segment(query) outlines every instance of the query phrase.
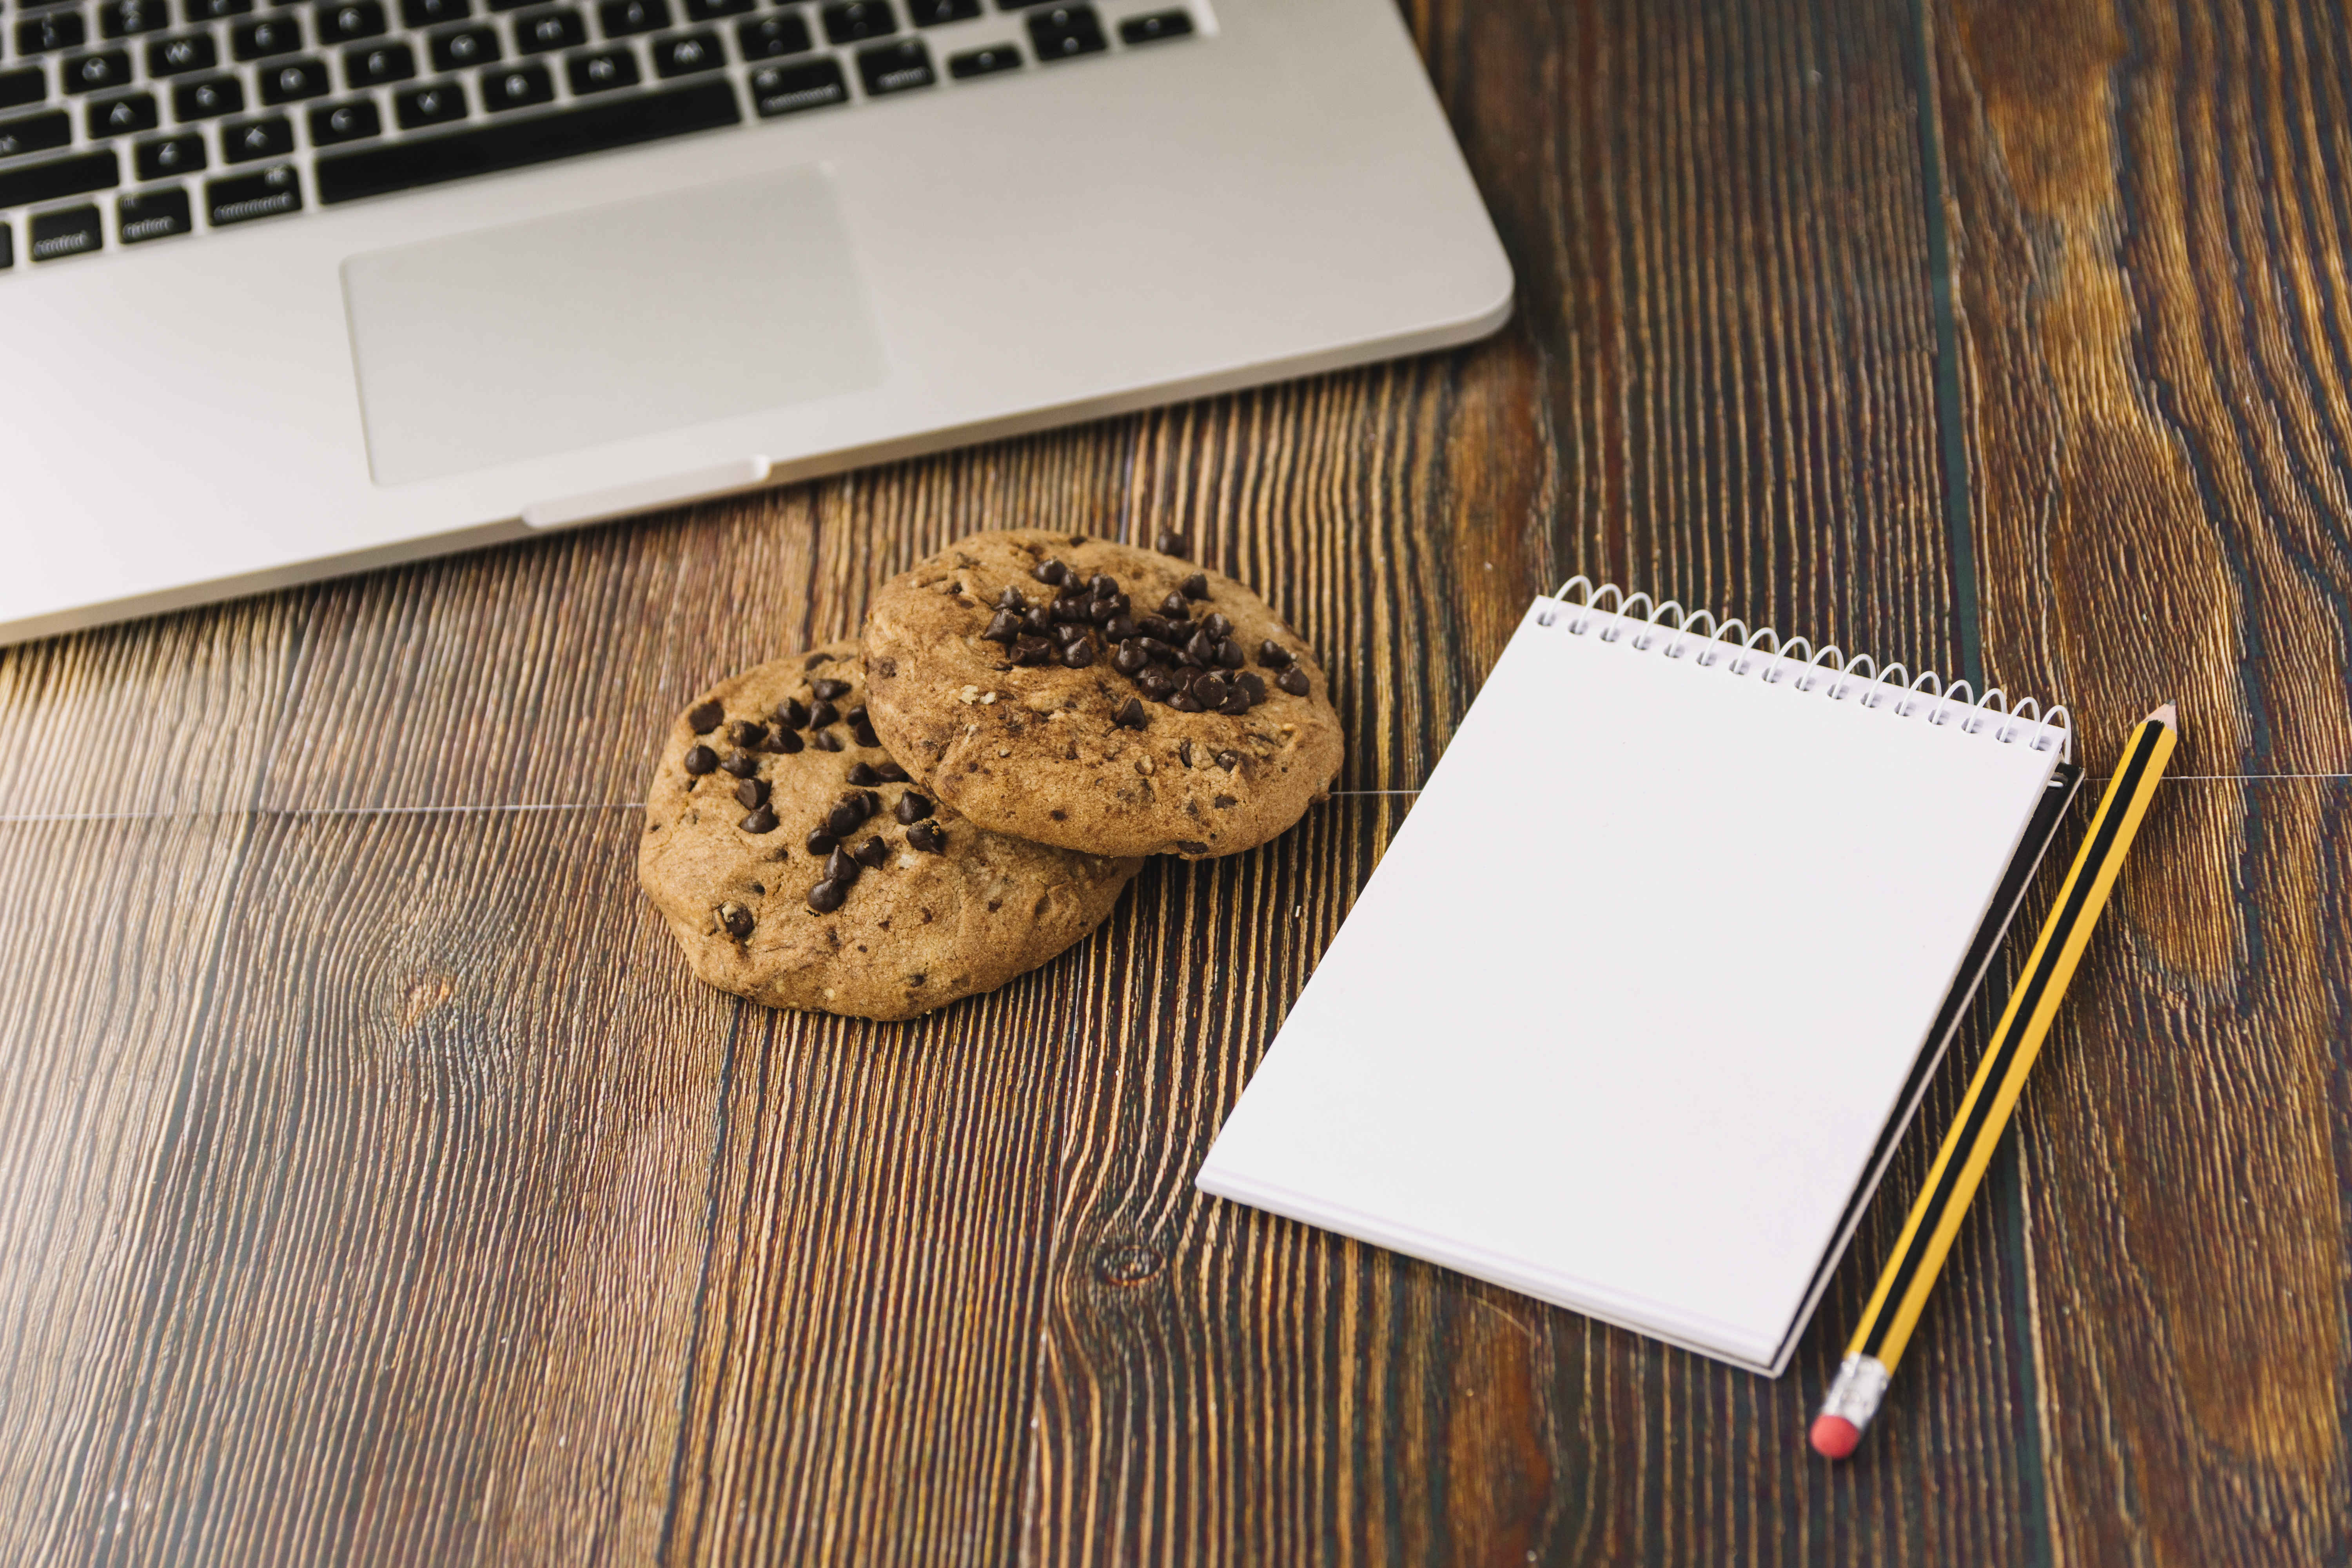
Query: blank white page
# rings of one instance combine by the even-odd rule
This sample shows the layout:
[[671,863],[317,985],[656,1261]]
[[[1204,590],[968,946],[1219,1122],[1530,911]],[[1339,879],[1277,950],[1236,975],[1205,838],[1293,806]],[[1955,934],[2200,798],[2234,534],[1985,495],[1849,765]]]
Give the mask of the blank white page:
[[2060,753],[2057,732],[2027,721],[2012,741],[1915,712],[1830,692],[1827,671],[1804,691],[1788,663],[1779,682],[1665,653],[1666,631],[1542,599],[1523,622],[1279,1033],[1199,1173],[1202,1189],[1415,1255],[1719,1357],[1777,1373],[1813,1275]]

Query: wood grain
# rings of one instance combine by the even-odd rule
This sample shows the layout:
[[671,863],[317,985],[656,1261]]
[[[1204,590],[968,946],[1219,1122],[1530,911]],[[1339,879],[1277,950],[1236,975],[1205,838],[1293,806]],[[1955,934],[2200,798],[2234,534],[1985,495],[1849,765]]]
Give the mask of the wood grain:
[[2352,590],[2346,479],[2352,458],[2346,281],[2352,236],[2341,180],[2352,145],[2352,50],[2340,11],[2284,4],[2088,4],[2055,19],[2041,8],[1958,0],[1938,11],[1937,87],[1961,258],[1965,386],[1990,671],[2002,685],[2072,696],[2095,770],[2146,709],[2177,696],[2186,722],[2176,773],[2082,980],[2026,1115],[2042,1410],[2057,1549],[2067,1560],[2103,1563],[2317,1562],[2347,1552],[2345,1147],[2346,782],[2352,759],[2346,652]]

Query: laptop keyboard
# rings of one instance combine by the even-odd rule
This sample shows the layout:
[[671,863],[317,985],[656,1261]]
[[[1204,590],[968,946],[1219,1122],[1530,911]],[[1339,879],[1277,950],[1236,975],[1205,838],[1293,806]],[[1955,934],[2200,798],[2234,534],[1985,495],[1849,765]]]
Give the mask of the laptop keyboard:
[[672,137],[959,85],[1181,38],[1196,31],[1192,12],[1162,0],[108,0],[24,5],[0,0],[0,270],[58,260]]

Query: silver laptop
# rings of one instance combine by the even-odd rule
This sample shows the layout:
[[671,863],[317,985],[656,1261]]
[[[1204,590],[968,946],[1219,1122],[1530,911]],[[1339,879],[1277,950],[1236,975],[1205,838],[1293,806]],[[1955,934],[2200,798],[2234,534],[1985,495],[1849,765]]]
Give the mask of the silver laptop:
[[9,641],[1477,337],[1507,318],[1512,275],[1391,0],[11,0],[0,9],[0,641]]

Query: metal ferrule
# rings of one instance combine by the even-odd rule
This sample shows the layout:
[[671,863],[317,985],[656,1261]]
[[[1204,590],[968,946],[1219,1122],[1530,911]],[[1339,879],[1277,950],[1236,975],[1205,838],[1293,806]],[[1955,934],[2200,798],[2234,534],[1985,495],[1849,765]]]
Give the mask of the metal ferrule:
[[1879,1408],[1891,1377],[1889,1369],[1874,1356],[1853,1353],[1844,1359],[1821,1408],[1821,1415],[1839,1416],[1852,1423],[1857,1432],[1865,1430]]

